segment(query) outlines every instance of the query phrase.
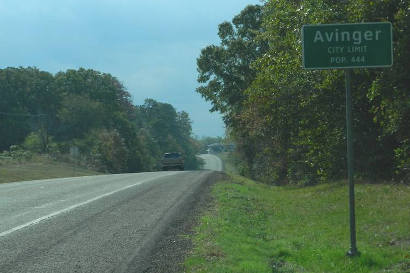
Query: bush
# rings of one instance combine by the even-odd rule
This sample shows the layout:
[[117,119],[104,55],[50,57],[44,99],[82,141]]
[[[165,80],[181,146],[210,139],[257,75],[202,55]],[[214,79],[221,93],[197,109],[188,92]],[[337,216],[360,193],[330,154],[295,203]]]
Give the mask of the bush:
[[19,162],[23,161],[24,160],[28,160],[32,159],[33,155],[30,151],[27,151],[23,149],[19,146],[17,145],[13,145],[11,146],[10,147],[10,155],[12,158],[13,159],[18,161]]
[[398,178],[403,182],[408,183],[410,183],[410,156],[409,158],[410,150],[410,141],[406,140],[401,143],[400,147],[395,149],[394,151],[395,155],[396,167],[395,173]]
[[112,130],[100,129],[98,130],[94,130],[87,134],[87,136],[83,139],[75,141],[76,146],[78,146],[81,154],[84,156],[91,167],[98,169],[100,171],[107,171],[111,173],[119,173],[127,170],[128,151],[123,139],[117,130]]
[[22,145],[24,148],[25,149],[31,151],[31,152],[40,153],[42,152],[43,146],[42,140],[39,133],[37,132],[32,132],[26,137]]

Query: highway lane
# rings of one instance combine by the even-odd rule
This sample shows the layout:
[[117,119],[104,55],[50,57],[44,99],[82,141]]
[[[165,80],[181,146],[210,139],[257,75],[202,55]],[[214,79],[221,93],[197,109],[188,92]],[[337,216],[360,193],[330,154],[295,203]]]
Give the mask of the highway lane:
[[211,154],[202,154],[198,156],[201,158],[206,162],[203,168],[203,169],[210,170],[219,171],[223,171],[223,164],[220,158],[215,155]]
[[180,211],[188,197],[198,193],[201,187],[214,172],[208,171],[187,171],[183,172],[161,172],[95,176],[10,183],[0,185],[0,272],[129,272],[138,272],[138,266],[167,225]]

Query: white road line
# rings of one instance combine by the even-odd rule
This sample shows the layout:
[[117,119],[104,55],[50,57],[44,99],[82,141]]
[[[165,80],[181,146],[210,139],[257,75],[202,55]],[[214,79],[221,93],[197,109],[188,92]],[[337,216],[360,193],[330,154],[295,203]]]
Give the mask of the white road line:
[[76,208],[87,204],[97,200],[113,194],[130,188],[150,181],[158,178],[162,178],[168,176],[174,175],[177,173],[170,173],[161,176],[152,178],[148,178],[137,183],[130,185],[124,187],[98,196],[83,202],[73,205],[61,210],[52,213],[36,219],[26,223],[0,233],[0,237],[3,237],[14,232],[24,228],[30,226],[34,225],[58,215],[69,211]]

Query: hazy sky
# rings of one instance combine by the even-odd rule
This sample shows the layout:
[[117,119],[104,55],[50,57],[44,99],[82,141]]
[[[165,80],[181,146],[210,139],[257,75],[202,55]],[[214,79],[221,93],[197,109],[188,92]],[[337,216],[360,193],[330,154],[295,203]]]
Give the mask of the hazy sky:
[[218,113],[209,113],[210,105],[195,92],[197,85],[196,59],[199,55],[201,49],[210,44],[218,44],[217,26],[224,21],[231,21],[233,17],[249,4],[259,4],[260,0],[209,0],[205,1],[193,0],[28,0],[21,1],[8,0],[0,0],[0,7],[0,68],[23,66],[34,66],[40,69],[54,73],[68,69],[89,68],[111,74],[119,79],[131,94],[134,104],[143,104],[145,97],[172,104],[179,111],[187,111],[193,121],[193,133],[198,136],[222,136],[224,132],[223,121]]

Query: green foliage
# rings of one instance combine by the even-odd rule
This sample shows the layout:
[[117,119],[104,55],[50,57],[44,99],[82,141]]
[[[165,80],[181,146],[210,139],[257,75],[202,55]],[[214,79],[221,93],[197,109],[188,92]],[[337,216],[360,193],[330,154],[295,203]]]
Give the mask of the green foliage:
[[11,146],[10,147],[10,154],[11,158],[20,162],[31,159],[33,155],[30,151],[25,150],[21,147],[17,145],[13,145]]
[[[170,104],[158,102],[152,99],[146,99],[144,105],[138,107],[138,110],[141,116],[140,124],[146,134],[145,141],[150,142],[151,153],[158,164],[164,152],[178,152],[182,153],[185,159],[185,169],[198,169],[200,164],[196,156],[199,150],[199,146],[192,137],[192,133],[191,120],[186,112],[177,112]],[[157,164],[156,168],[161,168]]]
[[[151,171],[160,169],[159,163],[163,153],[171,151],[178,151],[184,154],[189,169],[198,169],[199,163],[195,156],[198,150],[198,146],[191,136],[192,132],[190,119],[186,112],[177,112],[172,105],[149,100],[142,106],[132,106],[131,97],[122,84],[112,75],[88,69],[69,70],[52,75],[34,68],[8,68],[0,70],[0,145],[0,150],[8,149],[10,145],[21,145],[27,150],[37,153],[48,153],[55,158],[68,157],[71,147],[79,147],[80,153],[74,162],[103,171],[115,173],[125,172]],[[20,149],[12,150],[13,157],[22,159],[30,154]]]
[[39,133],[37,132],[31,132],[25,139],[22,145],[24,148],[30,151],[35,153],[39,153],[42,152],[43,145],[41,137]]
[[[408,174],[410,127],[410,76],[408,69],[410,62],[410,52],[408,48],[410,41],[410,2],[398,0],[376,1],[338,1],[316,0],[294,1],[269,1],[256,12],[250,12],[249,6],[233,19],[233,25],[226,22],[221,24],[219,30],[222,45],[206,47],[198,60],[199,82],[208,84],[196,90],[213,103],[213,109],[222,112],[231,135],[237,144],[237,151],[243,163],[239,169],[241,173],[269,183],[313,184],[344,176],[346,171],[345,115],[344,74],[339,70],[317,71],[302,70],[301,27],[305,24],[321,24],[326,23],[392,21],[394,32],[394,66],[389,69],[363,69],[353,71],[353,129],[354,133],[355,169],[357,176],[378,179],[403,178]],[[251,18],[252,24],[236,24],[238,18]],[[248,69],[239,69],[240,64],[245,64]]]
[[55,112],[58,96],[52,87],[53,77],[50,73],[39,71],[38,69],[29,67],[25,68],[8,68],[0,70],[0,93],[1,97],[0,104],[0,149],[6,149],[11,145],[22,142],[27,135],[33,130],[40,130],[43,136],[47,135],[48,129],[48,121],[47,116],[52,116]]
[[395,155],[395,159],[396,173],[401,179],[404,182],[409,184],[410,182],[410,155],[409,157],[410,151],[410,140],[404,140],[399,147],[394,150]]
[[102,104],[80,95],[68,94],[63,99],[61,103],[61,107],[57,115],[58,120],[61,125],[57,134],[58,139],[64,140],[83,137],[86,133],[92,129],[102,127],[103,123],[103,118],[102,114],[103,108]]
[[219,25],[219,30],[218,34],[221,40],[221,46],[212,45],[203,49],[200,56],[197,60],[199,74],[198,81],[204,85],[200,86],[197,90],[205,99],[212,102],[213,106],[212,110],[221,112],[226,114],[226,121],[231,122],[232,115],[240,111],[240,106],[245,97],[244,91],[249,85],[255,75],[255,71],[249,66],[253,61],[264,52],[266,45],[263,41],[257,43],[253,42],[257,32],[261,27],[261,22],[262,10],[260,5],[247,6],[242,12],[233,19],[232,23],[226,22]]
[[98,131],[92,132],[90,137],[96,139],[90,153],[94,162],[96,162],[100,167],[100,171],[107,171],[111,173],[119,173],[123,172],[127,170],[127,160],[128,154],[127,148],[125,145],[124,140],[116,130],[109,131],[105,130]]

